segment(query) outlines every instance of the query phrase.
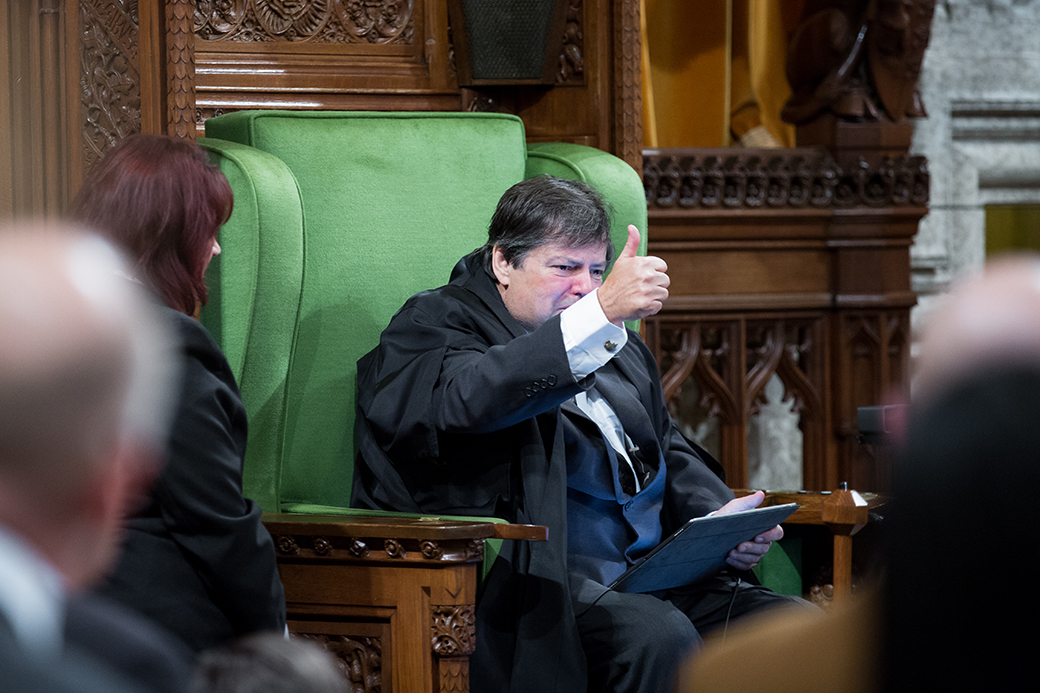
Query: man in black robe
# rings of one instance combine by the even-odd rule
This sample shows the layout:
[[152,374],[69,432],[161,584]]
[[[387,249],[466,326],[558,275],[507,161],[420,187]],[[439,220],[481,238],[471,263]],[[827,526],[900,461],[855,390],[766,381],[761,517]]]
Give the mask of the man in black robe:
[[503,196],[491,222],[487,244],[457,263],[448,285],[413,296],[394,317],[376,348],[358,362],[357,455],[353,504],[358,507],[429,513],[491,516],[549,526],[549,542],[507,542],[482,587],[471,676],[474,691],[667,691],[677,662],[700,642],[699,632],[760,606],[789,601],[741,578],[783,533],[779,526],[733,549],[728,560],[734,570],[665,594],[621,594],[604,587],[689,518],[750,508],[762,501],[761,493],[735,500],[715,459],[683,437],[668,414],[653,356],[637,335],[622,324],[658,313],[667,295],[667,268],[661,258],[636,256],[640,232],[629,226],[629,239],[606,282],[603,278],[612,254],[608,214],[598,193],[575,181],[542,176],[515,185]]

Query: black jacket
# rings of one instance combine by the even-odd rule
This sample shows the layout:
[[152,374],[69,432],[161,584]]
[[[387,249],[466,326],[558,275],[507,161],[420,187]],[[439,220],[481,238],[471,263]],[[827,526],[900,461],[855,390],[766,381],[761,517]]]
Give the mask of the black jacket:
[[[557,315],[529,334],[507,311],[492,279],[471,254],[458,263],[449,285],[411,297],[382,334],[379,346],[358,362],[357,458],[352,503],[358,507],[430,513],[496,516],[515,522],[548,525],[549,542],[506,542],[485,583],[477,612],[477,647],[470,666],[473,691],[585,691],[585,659],[578,638],[569,592],[566,558],[567,427],[574,425],[560,405],[595,382],[595,373],[577,383],[570,371]],[[605,368],[615,369],[635,387],[652,424],[666,464],[668,485],[661,519],[666,534],[687,519],[714,511],[734,496],[721,479],[718,464],[681,435],[668,414],[652,354],[631,330],[628,343]]]
[[166,463],[144,508],[127,523],[127,533],[117,566],[98,591],[145,614],[185,641],[193,650],[200,651],[246,633],[264,629],[284,630],[285,604],[271,537],[261,523],[259,506],[242,496],[242,471],[246,440],[246,418],[238,388],[225,357],[200,322],[167,307],[164,312],[174,325],[183,345],[183,374]]

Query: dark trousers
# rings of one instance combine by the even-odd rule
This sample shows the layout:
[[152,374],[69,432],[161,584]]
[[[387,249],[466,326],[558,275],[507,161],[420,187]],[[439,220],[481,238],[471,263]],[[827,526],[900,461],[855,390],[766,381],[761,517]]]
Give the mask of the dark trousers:
[[799,598],[777,594],[728,573],[724,573],[691,586],[656,594],[628,594],[615,592],[587,579],[571,577],[571,594],[588,669],[589,693],[654,693],[671,691],[676,670],[680,664],[700,647],[702,635],[721,628],[743,615],[769,608],[783,607],[816,610],[815,606]]

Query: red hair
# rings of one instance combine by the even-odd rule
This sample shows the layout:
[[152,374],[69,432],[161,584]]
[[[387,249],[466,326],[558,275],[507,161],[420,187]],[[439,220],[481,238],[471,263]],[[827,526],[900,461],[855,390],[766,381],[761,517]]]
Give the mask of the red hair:
[[151,286],[169,307],[190,314],[208,298],[204,275],[218,230],[231,214],[234,199],[228,181],[218,168],[210,163],[207,154],[193,142],[166,136],[132,135],[119,142],[93,169],[71,205],[69,215],[121,246],[135,263],[138,278]]

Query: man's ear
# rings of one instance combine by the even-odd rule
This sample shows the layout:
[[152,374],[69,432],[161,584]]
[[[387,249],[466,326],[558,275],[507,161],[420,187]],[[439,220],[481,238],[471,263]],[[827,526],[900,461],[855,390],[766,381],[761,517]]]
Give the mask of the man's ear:
[[498,283],[504,287],[508,287],[509,283],[509,278],[512,267],[510,263],[506,260],[501,250],[497,246],[493,248],[492,263],[493,270]]

